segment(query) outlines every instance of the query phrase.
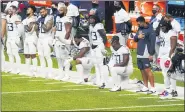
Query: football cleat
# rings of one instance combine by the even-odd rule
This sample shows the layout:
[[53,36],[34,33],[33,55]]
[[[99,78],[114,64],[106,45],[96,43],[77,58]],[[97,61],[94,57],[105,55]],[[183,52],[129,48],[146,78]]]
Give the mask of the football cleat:
[[177,91],[172,90],[171,94],[173,98],[174,97],[177,97],[178,95]]
[[104,89],[105,87],[105,83],[103,83],[102,86],[99,87],[99,89]]
[[112,92],[121,91],[121,87],[119,86],[115,86],[109,90],[111,91],[109,92]]

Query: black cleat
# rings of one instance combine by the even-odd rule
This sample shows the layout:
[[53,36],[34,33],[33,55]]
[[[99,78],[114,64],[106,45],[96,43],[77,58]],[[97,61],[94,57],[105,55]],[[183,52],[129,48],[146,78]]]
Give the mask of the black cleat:
[[103,83],[102,86],[99,87],[99,89],[104,89],[105,87],[105,83]]
[[86,78],[85,77],[84,82],[88,82],[88,78]]
[[178,95],[177,91],[172,90],[171,94],[173,98],[174,97],[177,97]]

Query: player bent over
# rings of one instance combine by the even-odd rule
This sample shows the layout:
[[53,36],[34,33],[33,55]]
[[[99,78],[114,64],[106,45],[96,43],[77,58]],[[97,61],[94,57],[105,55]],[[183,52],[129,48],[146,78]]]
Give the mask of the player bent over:
[[114,86],[109,90],[113,92],[116,91],[121,91],[121,87],[124,83],[125,88],[127,85],[125,84],[128,84],[129,76],[130,75],[133,73],[133,68],[132,59],[129,48],[128,47],[124,45],[120,45],[119,38],[118,36],[113,36],[111,43],[112,46],[114,50],[109,62],[107,65],[102,66],[101,71],[101,77],[102,86],[98,88],[103,89],[106,85],[108,78],[109,74],[109,70],[110,71],[112,78]]
[[29,16],[25,19],[24,19],[22,23],[23,23],[25,30],[25,35],[26,37],[24,43],[24,50],[26,65],[30,66],[31,65],[31,61],[32,59],[33,66],[31,67],[31,71],[32,75],[34,75],[35,77],[36,73],[37,61],[36,55],[37,47],[37,42],[38,38],[37,35],[38,27],[36,23],[36,19],[37,19],[34,15],[35,10],[36,12],[36,8],[33,6],[29,6],[27,10],[27,15]]
[[172,29],[171,23],[165,22],[164,21],[161,25],[161,27],[162,31],[160,31],[160,35],[162,38],[163,39],[160,45],[159,54],[158,59],[157,59],[160,66],[162,70],[162,73],[164,77],[165,90],[160,94],[160,98],[168,98],[172,96],[173,97],[177,97],[178,95],[176,89],[176,80],[173,79],[167,76],[167,72],[169,69],[172,63],[171,62],[171,57],[172,57],[175,50],[177,46],[177,38],[176,34]]
[[[87,39],[83,38],[83,36],[82,32],[84,32],[82,28],[78,28],[77,31],[76,36],[75,34],[74,40],[76,44],[78,47],[79,53],[76,54],[78,55],[75,55],[72,59],[65,62],[66,63],[65,66],[65,79],[68,80],[69,78],[68,72],[70,68],[70,62],[71,60],[75,60],[77,65],[76,66],[77,71],[80,76],[80,78],[77,83],[80,84],[87,81],[89,76],[90,75],[88,75],[91,70],[92,66],[93,68],[93,63],[91,57],[91,47],[89,41]],[[74,44],[73,41],[63,39],[59,39],[64,43],[69,44]]]
[[[58,66],[61,71],[63,71],[64,67],[64,61],[69,57],[69,53],[70,49],[69,45],[66,45],[59,40],[58,38],[68,39],[66,40],[70,39],[70,35],[72,26],[71,25],[72,21],[70,21],[70,19],[66,16],[67,10],[66,6],[64,5],[66,4],[59,4],[58,7],[58,11],[59,13],[56,19],[56,24],[54,28],[56,30],[55,35],[55,39],[53,43],[54,49],[55,49],[56,57],[58,62]],[[62,76],[60,73],[59,76],[56,77],[56,79],[61,79],[62,77]]]

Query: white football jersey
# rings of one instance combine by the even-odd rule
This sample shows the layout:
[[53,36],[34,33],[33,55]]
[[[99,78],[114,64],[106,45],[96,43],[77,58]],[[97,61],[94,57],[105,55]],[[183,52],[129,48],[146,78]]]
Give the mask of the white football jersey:
[[113,65],[116,64],[123,62],[123,55],[125,54],[129,54],[129,59],[128,66],[133,65],[132,60],[131,54],[129,48],[126,46],[121,46],[116,52],[115,49],[112,53],[112,54],[109,64]]
[[168,58],[170,51],[171,47],[171,43],[170,39],[172,36],[176,36],[176,33],[172,30],[171,30],[167,33],[165,33],[161,31],[160,32],[161,41],[159,51],[159,57],[167,56]]
[[89,26],[90,32],[90,37],[92,41],[93,46],[94,45],[100,45],[98,44],[103,43],[103,40],[98,31],[98,30],[103,29],[104,29],[104,27],[102,23],[97,23],[94,27],[91,25]]
[[69,21],[71,20],[67,18],[69,17],[65,16],[61,18],[58,16],[57,15],[56,22],[56,32],[55,36],[60,36],[65,37],[66,34],[65,23],[69,23],[67,22],[72,23],[72,21]]
[[6,16],[7,24],[7,36],[10,37],[20,37],[21,33],[20,35],[17,25],[15,24],[17,21],[21,22],[21,17],[18,15],[16,14],[10,17],[10,15],[8,15]]
[[[52,38],[52,29],[47,32],[46,33],[42,27],[42,23],[39,23],[39,38],[48,38],[48,37]],[[51,15],[47,15],[45,18],[44,24],[45,24],[49,21],[51,20],[54,21],[54,17]]]
[[82,48],[86,47],[90,47],[89,53],[88,51],[84,56],[85,57],[91,57],[91,47],[90,43],[87,39],[83,38],[83,41],[81,41],[78,47],[79,52]]
[[[22,21],[22,22],[24,26],[27,25],[29,26],[31,22],[36,22],[37,18],[36,16],[33,16],[29,18],[28,17]],[[25,29],[25,33],[26,37],[33,36],[37,36],[36,31],[31,32],[33,33],[27,32]]]

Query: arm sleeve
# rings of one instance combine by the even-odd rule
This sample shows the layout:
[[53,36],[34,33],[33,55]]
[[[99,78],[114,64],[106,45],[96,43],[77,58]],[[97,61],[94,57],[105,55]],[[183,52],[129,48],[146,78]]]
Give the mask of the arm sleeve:
[[152,33],[151,31],[149,35],[149,41],[150,39],[149,43],[150,41],[149,53],[151,56],[155,54],[155,48],[156,38],[156,34],[152,29]]

